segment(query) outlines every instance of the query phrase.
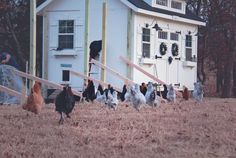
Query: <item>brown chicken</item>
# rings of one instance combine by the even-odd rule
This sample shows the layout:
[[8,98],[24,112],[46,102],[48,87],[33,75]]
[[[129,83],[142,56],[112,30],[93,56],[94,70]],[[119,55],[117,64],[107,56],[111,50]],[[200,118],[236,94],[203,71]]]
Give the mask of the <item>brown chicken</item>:
[[188,100],[189,98],[189,93],[188,88],[184,86],[183,88],[183,92],[182,95],[184,100]]
[[27,101],[22,107],[23,107],[23,109],[34,113],[37,114],[39,114],[41,112],[42,108],[44,105],[44,100],[41,94],[41,86],[39,82],[35,82],[35,83],[32,89],[31,90],[31,94],[28,96]]

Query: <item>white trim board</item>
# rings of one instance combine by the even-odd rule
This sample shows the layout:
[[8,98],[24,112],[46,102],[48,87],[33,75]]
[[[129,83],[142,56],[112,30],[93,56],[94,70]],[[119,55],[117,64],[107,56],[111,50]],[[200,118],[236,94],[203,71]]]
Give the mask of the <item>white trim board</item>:
[[158,17],[171,20],[180,22],[193,24],[197,25],[206,26],[206,23],[204,22],[202,22],[194,20],[183,18],[178,16],[174,16],[160,13],[149,11],[143,9],[137,8],[137,7],[126,0],[119,0],[123,3],[136,12],[139,13],[147,15],[152,16]]

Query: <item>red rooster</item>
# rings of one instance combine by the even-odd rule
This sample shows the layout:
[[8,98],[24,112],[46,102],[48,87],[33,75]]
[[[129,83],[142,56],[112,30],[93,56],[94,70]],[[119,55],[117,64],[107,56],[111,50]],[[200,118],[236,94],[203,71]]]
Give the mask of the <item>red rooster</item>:
[[34,113],[37,114],[39,114],[41,112],[42,108],[44,105],[44,100],[41,94],[41,86],[39,82],[35,82],[35,83],[32,89],[31,90],[31,94],[28,96],[27,101],[22,107],[23,107],[23,109]]

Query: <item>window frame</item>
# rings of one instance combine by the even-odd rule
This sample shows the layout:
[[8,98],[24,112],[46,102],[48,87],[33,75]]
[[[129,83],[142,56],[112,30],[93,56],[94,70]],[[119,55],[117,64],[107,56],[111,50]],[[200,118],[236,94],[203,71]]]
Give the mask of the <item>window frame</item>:
[[[151,30],[152,29],[148,28],[143,27],[142,30],[142,57],[146,58],[150,58],[151,56]],[[149,46],[148,50],[147,51],[149,52],[146,53],[146,50],[143,49],[147,46]],[[149,40],[144,40],[146,35],[146,38],[147,36],[150,38],[147,38]],[[144,30],[148,31],[148,34],[144,34],[145,31]]]
[[[193,61],[193,48],[192,50],[193,44],[193,36],[191,35],[186,35],[185,38],[185,57],[186,61]],[[186,54],[189,53],[191,54],[191,57],[187,57],[190,56]],[[188,39],[189,36],[190,39]],[[192,52],[187,52],[190,51]]]
[[[158,5],[166,7],[168,7],[168,0],[155,0],[155,4]],[[157,2],[160,1],[160,3]],[[166,2],[163,2],[164,1]],[[165,4],[164,5],[164,3],[165,3]]]
[[[158,31],[158,39],[164,40],[168,40],[168,31]],[[163,36],[167,37],[165,38],[161,36]],[[164,34],[165,32],[165,36]]]
[[[170,40],[173,41],[179,41],[180,37],[178,33],[172,32],[170,32]],[[173,39],[173,35],[177,35],[177,39]]]
[[[74,45],[75,39],[75,20],[73,19],[66,19],[61,20],[58,20],[58,48],[61,49],[65,49],[69,50],[74,49],[75,43]],[[67,35],[68,37],[72,36],[72,42],[71,40],[72,44],[71,42],[72,46],[71,47],[67,46],[68,47],[63,47],[61,43],[59,42],[61,42],[60,37],[62,37],[62,36],[66,37]],[[73,25],[72,26],[72,32],[67,32],[67,30],[69,26],[67,25],[64,26],[65,28],[66,31],[65,32],[61,32],[61,27],[64,27],[63,26],[62,24],[62,26],[60,25],[61,21],[62,23],[63,21],[68,22],[72,21]]]
[[[179,1],[175,0],[171,0],[170,4],[170,8],[182,11],[183,9],[183,3]],[[178,3],[180,4],[181,8],[177,8],[173,7],[173,2]]]
[[[70,82],[71,79],[70,70],[64,69],[62,71],[62,82]],[[65,77],[64,74],[65,73],[69,73],[67,75],[69,76],[67,77]],[[68,81],[67,79],[68,78]],[[66,75],[66,74],[65,74],[65,75]]]

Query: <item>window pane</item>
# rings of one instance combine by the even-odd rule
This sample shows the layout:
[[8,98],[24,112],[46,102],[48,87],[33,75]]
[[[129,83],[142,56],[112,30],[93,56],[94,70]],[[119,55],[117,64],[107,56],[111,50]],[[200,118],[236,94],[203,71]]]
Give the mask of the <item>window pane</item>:
[[181,2],[173,1],[171,3],[171,7],[177,9],[182,10],[182,3]]
[[158,32],[158,38],[161,39],[167,39],[168,37],[168,33],[167,32],[159,31]]
[[156,0],[156,4],[163,5],[163,6],[167,6],[167,0]]
[[74,38],[73,37],[75,36],[71,35],[59,35],[59,48],[66,49],[73,49]]
[[74,33],[74,20],[59,20],[59,33]]
[[192,36],[188,35],[186,35],[186,47],[192,47]]
[[142,41],[149,42],[150,42],[150,29],[144,28],[143,27],[142,32],[143,30]]
[[62,73],[62,81],[70,81],[70,71],[68,70],[63,70]]
[[179,34],[175,33],[171,33],[170,36],[171,40],[173,40],[178,41],[179,39]]
[[186,61],[192,61],[192,49],[190,48],[186,48]]
[[150,44],[144,43],[143,44],[143,52],[142,53],[143,57],[151,58],[150,57]]

